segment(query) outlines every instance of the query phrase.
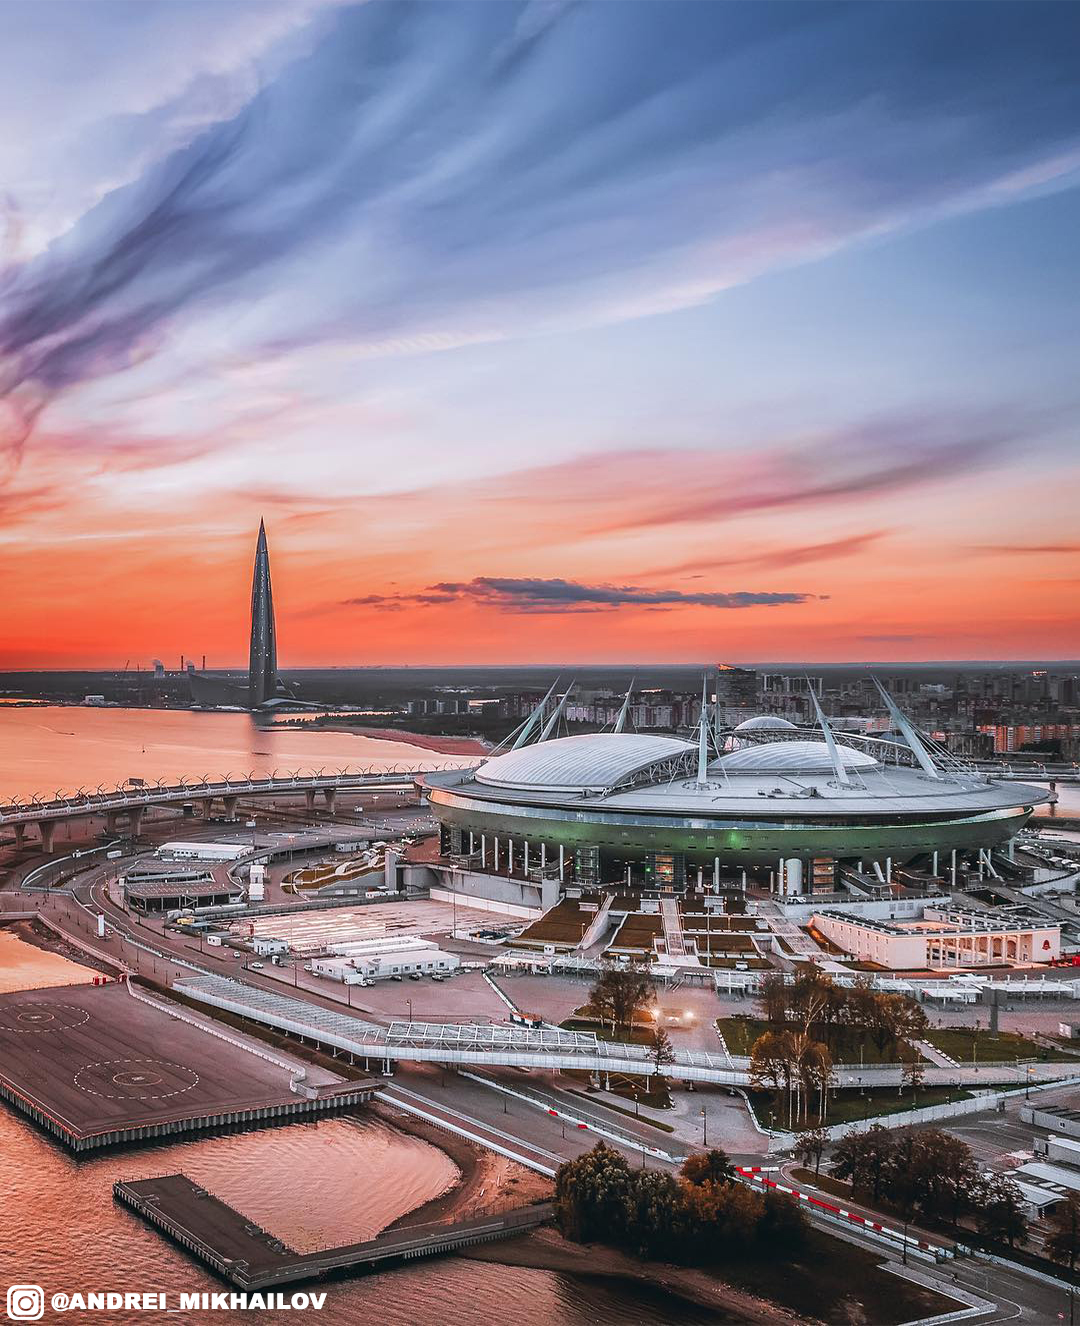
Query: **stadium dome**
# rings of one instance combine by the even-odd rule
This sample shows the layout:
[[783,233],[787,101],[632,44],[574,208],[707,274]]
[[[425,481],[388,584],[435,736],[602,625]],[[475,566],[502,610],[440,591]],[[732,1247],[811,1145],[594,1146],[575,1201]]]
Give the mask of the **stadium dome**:
[[[713,763],[712,768],[721,773],[755,773],[834,772],[827,744],[817,741],[781,741],[744,747],[723,756]],[[869,753],[838,744],[837,752],[845,768],[858,770],[879,768],[879,762]]]
[[490,759],[476,771],[475,781],[493,787],[524,790],[579,791],[605,790],[618,786],[646,768],[694,750],[693,744],[669,737],[626,733],[598,733],[572,736],[544,741]]
[[734,728],[734,732],[745,731],[774,730],[796,730],[795,724],[781,717],[772,715],[761,715],[747,719],[740,723]]

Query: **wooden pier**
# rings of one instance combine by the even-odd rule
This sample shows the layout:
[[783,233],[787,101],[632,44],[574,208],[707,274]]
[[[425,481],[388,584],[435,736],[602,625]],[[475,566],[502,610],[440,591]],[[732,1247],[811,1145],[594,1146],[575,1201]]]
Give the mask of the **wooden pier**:
[[114,1184],[114,1197],[131,1208],[231,1284],[242,1290],[260,1290],[341,1272],[434,1255],[485,1242],[517,1235],[545,1223],[554,1214],[551,1202],[539,1203],[498,1215],[479,1217],[454,1224],[438,1223],[393,1229],[367,1241],[309,1253],[296,1252],[182,1173]]

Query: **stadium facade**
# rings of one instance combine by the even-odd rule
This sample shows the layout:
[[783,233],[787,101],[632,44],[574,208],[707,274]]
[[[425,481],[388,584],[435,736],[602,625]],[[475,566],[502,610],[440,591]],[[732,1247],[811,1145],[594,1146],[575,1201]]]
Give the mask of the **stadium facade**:
[[518,878],[542,887],[544,900],[572,885],[609,885],[678,890],[689,886],[746,887],[748,881],[787,896],[834,887],[844,867],[887,884],[896,869],[918,859],[928,873],[955,876],[958,857],[1005,849],[1048,793],[1028,785],[995,780],[942,759],[885,697],[898,731],[884,738],[835,733],[819,711],[819,727],[799,729],[781,719],[763,716],[721,733],[710,729],[704,707],[697,740],[616,731],[542,739],[493,756],[476,769],[441,772],[426,779],[432,810],[440,825],[442,858],[474,876]]

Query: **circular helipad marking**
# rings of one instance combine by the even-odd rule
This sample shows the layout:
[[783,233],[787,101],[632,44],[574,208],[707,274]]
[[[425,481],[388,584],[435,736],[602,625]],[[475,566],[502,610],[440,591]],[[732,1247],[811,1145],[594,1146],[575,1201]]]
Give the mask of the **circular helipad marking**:
[[187,1067],[169,1061],[157,1060],[120,1059],[87,1064],[74,1074],[74,1084],[89,1094],[114,1099],[161,1099],[176,1096],[190,1090],[200,1082],[199,1074]]
[[63,1031],[81,1026],[90,1020],[90,1012],[76,1006],[40,1003],[25,1003],[0,1008],[0,1032],[26,1033]]

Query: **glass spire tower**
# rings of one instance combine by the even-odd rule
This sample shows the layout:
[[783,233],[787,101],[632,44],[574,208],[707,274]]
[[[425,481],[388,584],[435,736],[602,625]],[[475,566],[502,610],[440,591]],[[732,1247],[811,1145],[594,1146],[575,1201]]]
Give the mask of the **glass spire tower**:
[[249,658],[249,706],[256,708],[275,696],[278,684],[277,673],[276,633],[268,551],[264,523],[260,521],[253,574],[250,653]]

